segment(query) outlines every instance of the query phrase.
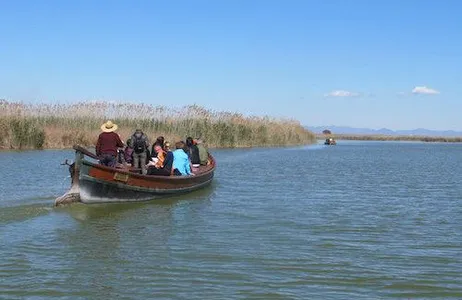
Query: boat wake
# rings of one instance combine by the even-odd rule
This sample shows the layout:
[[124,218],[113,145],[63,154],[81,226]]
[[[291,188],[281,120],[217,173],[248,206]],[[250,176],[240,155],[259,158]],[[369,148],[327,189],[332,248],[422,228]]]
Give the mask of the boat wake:
[[0,224],[3,225],[16,222],[23,222],[27,220],[46,215],[53,211],[53,207],[50,204],[49,198],[46,203],[24,204],[19,204],[21,205],[3,207],[0,211]]

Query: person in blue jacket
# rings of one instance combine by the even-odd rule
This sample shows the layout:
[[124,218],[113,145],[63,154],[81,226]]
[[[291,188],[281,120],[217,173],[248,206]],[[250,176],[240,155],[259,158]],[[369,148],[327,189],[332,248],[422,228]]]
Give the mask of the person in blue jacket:
[[188,155],[185,151],[185,143],[182,141],[175,143],[176,150],[173,153],[173,170],[174,175],[185,176],[190,175],[194,175],[191,170],[191,162]]

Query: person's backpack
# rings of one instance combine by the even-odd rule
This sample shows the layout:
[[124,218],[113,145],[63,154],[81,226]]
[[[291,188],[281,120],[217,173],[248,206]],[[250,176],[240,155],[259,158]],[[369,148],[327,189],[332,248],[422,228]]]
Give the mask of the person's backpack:
[[147,147],[146,140],[142,134],[140,137],[138,137],[134,135],[133,137],[134,141],[133,142],[133,148],[134,152],[138,154],[141,153],[145,152]]

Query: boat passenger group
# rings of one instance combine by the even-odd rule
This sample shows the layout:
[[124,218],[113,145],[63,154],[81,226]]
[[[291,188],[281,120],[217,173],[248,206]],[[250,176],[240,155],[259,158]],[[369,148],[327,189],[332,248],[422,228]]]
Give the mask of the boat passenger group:
[[[165,141],[163,136],[158,137],[152,146],[151,151],[149,151],[150,142],[148,138],[141,129],[137,129],[131,137],[127,141],[125,145],[116,131],[118,126],[110,121],[108,121],[101,126],[102,133],[99,136],[96,145],[96,154],[99,158],[100,163],[106,166],[112,167],[116,167],[121,164],[134,167],[141,170],[142,174],[164,176],[176,175],[178,176],[195,175],[194,173],[201,165],[204,166],[210,163],[208,157],[208,152],[202,140],[188,137],[185,142],[180,141],[175,144],[175,150],[171,151],[169,143]],[[124,148],[123,153],[119,153],[119,148]]]

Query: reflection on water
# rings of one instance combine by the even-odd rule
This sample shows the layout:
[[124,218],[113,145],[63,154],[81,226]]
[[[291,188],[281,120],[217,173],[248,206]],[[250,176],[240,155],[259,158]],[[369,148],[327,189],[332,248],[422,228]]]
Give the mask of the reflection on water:
[[[462,145],[449,144],[356,142],[340,142],[335,146],[320,145],[295,148],[227,150],[213,151],[219,164],[213,186],[189,194],[143,203],[87,205],[79,204],[57,208],[52,207],[54,198],[68,189],[67,169],[58,165],[66,158],[72,157],[71,151],[13,152],[0,154],[0,162],[10,175],[0,183],[0,256],[0,298],[13,299],[59,297],[77,299],[161,298],[170,299],[380,299],[385,298],[408,299],[462,299],[462,184],[462,162],[459,158]],[[17,172],[18,167],[31,170],[26,158],[44,162],[41,173]]]

